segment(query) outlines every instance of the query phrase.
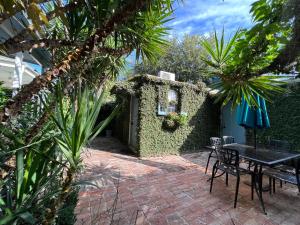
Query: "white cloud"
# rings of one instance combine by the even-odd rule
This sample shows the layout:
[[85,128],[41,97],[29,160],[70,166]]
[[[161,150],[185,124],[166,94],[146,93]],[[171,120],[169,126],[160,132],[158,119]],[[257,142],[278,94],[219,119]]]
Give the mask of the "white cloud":
[[251,3],[255,0],[189,0],[185,0],[183,4],[176,5],[175,12],[175,16],[174,20],[169,23],[169,26],[174,29],[173,33],[179,34],[181,37],[184,33],[199,34],[203,34],[208,33],[214,30],[214,29],[218,30],[224,27],[226,32],[232,32],[240,28],[249,27],[251,24],[251,16],[249,13]]
[[[224,27],[227,37],[231,35],[239,28],[246,28],[251,26],[251,15],[249,14],[250,6],[255,0],[189,0],[185,0],[175,7],[174,19],[167,25],[172,28],[169,33],[168,38],[175,38],[173,37],[182,38],[186,34],[201,34],[209,37],[215,29],[220,31]],[[128,68],[132,68],[135,63],[135,53],[133,53],[127,58]]]

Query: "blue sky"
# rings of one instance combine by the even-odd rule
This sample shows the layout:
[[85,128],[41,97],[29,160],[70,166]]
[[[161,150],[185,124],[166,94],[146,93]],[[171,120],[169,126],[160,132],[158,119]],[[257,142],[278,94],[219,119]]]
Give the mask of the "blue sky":
[[[249,28],[252,24],[251,16],[249,12],[250,10],[250,6],[255,0],[190,0],[184,0],[183,2],[179,1],[179,4],[175,3],[174,8],[173,20],[172,20],[166,25],[171,28],[168,38],[176,37],[181,39],[185,34],[194,35],[208,35],[215,30],[220,33],[223,28],[227,37],[233,35],[238,28]],[[127,59],[130,68],[134,67],[135,59],[135,54],[131,54]]]
[[173,36],[181,37],[185,34],[192,34],[190,35],[199,34],[206,35],[215,30],[219,31],[224,27],[226,34],[234,33],[238,28],[246,28],[250,27],[252,23],[251,19],[250,10],[250,6],[255,0],[190,0],[184,0],[183,3],[176,4],[174,7],[175,10],[174,15],[174,19],[168,24],[172,29],[170,32],[172,37]]
[[43,73],[42,72],[42,67],[39,65],[31,63],[26,62],[27,66],[31,68],[31,69],[35,71],[39,74]]

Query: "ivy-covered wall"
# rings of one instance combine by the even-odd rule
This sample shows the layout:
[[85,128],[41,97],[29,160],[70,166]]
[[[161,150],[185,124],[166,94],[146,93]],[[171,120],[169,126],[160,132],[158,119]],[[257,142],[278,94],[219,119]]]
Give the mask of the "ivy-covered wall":
[[[157,156],[173,154],[178,154],[189,151],[197,151],[209,143],[209,137],[219,135],[219,125],[220,109],[219,105],[214,104],[207,92],[204,83],[198,86],[186,83],[163,80],[152,76],[142,76],[130,81],[135,83],[135,85],[124,84],[124,83],[118,85],[114,88],[114,92],[120,97],[124,98],[124,94],[135,94],[139,99],[139,114],[138,135],[137,139],[138,143],[138,147],[137,151],[140,156]],[[177,91],[178,95],[178,113],[183,112],[187,113],[187,123],[172,131],[164,129],[163,125],[164,117],[157,114],[158,106],[158,101],[163,105],[162,99],[166,98],[166,93],[170,88]],[[127,106],[122,114],[129,114]],[[116,124],[122,125],[121,122]],[[124,118],[121,114],[120,118]],[[124,129],[120,127],[118,129]]]
[[258,142],[265,143],[269,139],[285,140],[292,144],[294,149],[300,151],[300,83],[296,83],[288,85],[288,92],[282,95],[277,96],[273,99],[273,103],[268,105],[268,109],[271,126],[271,129],[258,130]]

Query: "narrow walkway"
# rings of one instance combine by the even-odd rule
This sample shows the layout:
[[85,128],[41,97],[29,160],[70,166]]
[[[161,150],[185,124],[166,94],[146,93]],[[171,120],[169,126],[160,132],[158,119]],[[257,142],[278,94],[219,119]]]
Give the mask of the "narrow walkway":
[[268,215],[262,213],[257,196],[253,202],[250,196],[250,187],[241,182],[237,209],[233,208],[234,189],[235,179],[230,177],[228,188],[222,178],[216,179],[212,194],[209,194],[209,184],[206,180],[210,177],[204,173],[207,152],[202,152],[177,156],[171,156],[139,159],[133,156],[125,155],[118,152],[127,150],[116,139],[99,138],[86,154],[84,160],[86,166],[81,178],[98,186],[98,188],[88,186],[80,191],[79,200],[76,210],[77,214],[77,224],[92,224],[107,225],[111,224],[128,225],[136,224],[153,225],[217,224],[239,225],[295,225],[300,224],[300,198],[295,187],[286,185],[281,189],[278,185],[276,194],[271,196],[267,193],[263,193]]

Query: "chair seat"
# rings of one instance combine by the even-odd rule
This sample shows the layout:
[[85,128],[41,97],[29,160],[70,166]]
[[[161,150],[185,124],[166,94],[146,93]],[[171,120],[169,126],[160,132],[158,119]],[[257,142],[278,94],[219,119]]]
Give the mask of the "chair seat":
[[294,173],[292,173],[273,168],[268,168],[270,169],[266,169],[263,173],[268,176],[271,177],[287,182],[293,184],[297,185],[297,181],[296,174]]
[[215,158],[217,158],[217,153],[216,155],[215,148],[216,150],[215,146],[205,146],[205,148],[210,150],[211,152],[210,153],[210,157]]
[[205,148],[211,150],[215,149],[215,146],[205,146]]
[[296,171],[294,167],[282,164],[280,165],[279,165],[275,167],[274,168],[281,171],[281,172],[285,172],[290,173],[295,175],[296,173]]
[[[220,164],[216,166],[218,169],[227,173],[235,176],[237,175],[237,171],[235,166],[229,166],[224,164]],[[239,170],[239,174],[242,175],[248,174],[252,174],[253,172],[244,168],[240,167],[237,169]]]

